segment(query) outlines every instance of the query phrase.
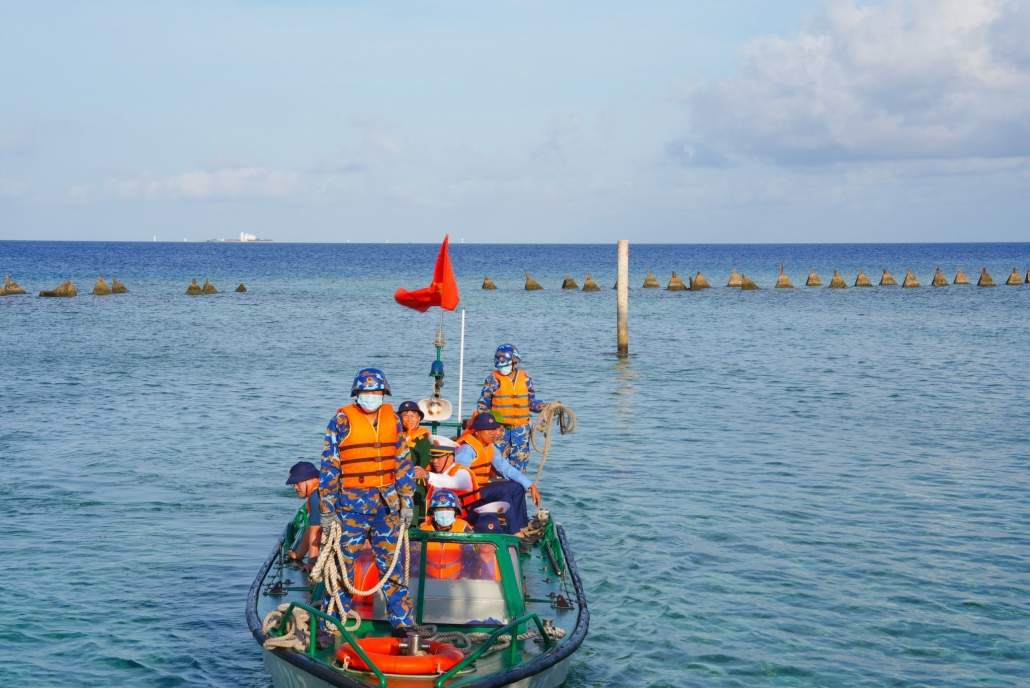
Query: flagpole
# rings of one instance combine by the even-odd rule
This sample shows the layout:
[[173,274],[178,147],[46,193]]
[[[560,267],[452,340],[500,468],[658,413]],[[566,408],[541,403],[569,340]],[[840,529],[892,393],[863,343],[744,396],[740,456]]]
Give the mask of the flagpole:
[[[459,362],[459,380],[458,403],[458,419],[459,425],[462,421],[462,409],[463,387],[464,356],[465,338],[465,309],[463,306],[461,317],[460,357]],[[459,427],[459,435],[461,430]]]

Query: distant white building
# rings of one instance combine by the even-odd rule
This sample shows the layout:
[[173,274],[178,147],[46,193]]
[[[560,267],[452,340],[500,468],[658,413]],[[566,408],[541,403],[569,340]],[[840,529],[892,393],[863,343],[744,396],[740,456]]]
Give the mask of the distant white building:
[[242,242],[253,241],[257,240],[256,235],[242,232],[240,234],[240,241]]

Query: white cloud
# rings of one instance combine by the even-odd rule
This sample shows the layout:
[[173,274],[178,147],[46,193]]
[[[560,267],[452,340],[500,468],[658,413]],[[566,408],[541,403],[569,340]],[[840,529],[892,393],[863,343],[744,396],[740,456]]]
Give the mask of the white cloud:
[[711,166],[750,156],[783,164],[819,164],[854,161],[985,158],[1020,158],[1030,154],[1030,0],[887,0],[871,7],[846,0],[829,3],[809,26],[791,37],[765,36],[748,41],[741,50],[737,74],[701,85],[684,80],[675,84],[691,115],[691,134],[666,146],[669,157],[685,165]]
[[297,172],[270,170],[263,167],[241,167],[212,170],[190,170],[177,175],[161,179],[145,176],[123,179],[112,179],[96,186],[73,186],[69,193],[70,199],[78,201],[100,198],[115,198],[129,200],[230,200],[246,198],[281,198],[290,196],[297,191],[299,183]]

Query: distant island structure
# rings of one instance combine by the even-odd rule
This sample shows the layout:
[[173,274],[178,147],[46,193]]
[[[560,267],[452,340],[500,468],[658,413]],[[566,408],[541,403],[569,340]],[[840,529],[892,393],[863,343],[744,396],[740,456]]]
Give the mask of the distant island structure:
[[272,239],[260,238],[253,234],[249,234],[241,231],[239,238],[227,239],[211,239],[206,241],[209,243],[226,243],[231,242],[236,243],[259,242],[272,242]]

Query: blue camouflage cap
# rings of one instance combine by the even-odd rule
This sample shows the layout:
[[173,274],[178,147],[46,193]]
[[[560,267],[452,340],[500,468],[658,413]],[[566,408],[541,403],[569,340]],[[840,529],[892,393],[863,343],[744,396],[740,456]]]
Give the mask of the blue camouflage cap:
[[383,391],[385,395],[392,395],[391,389],[385,375],[380,369],[374,368],[366,368],[359,371],[353,382],[351,396],[357,396],[359,392]]

